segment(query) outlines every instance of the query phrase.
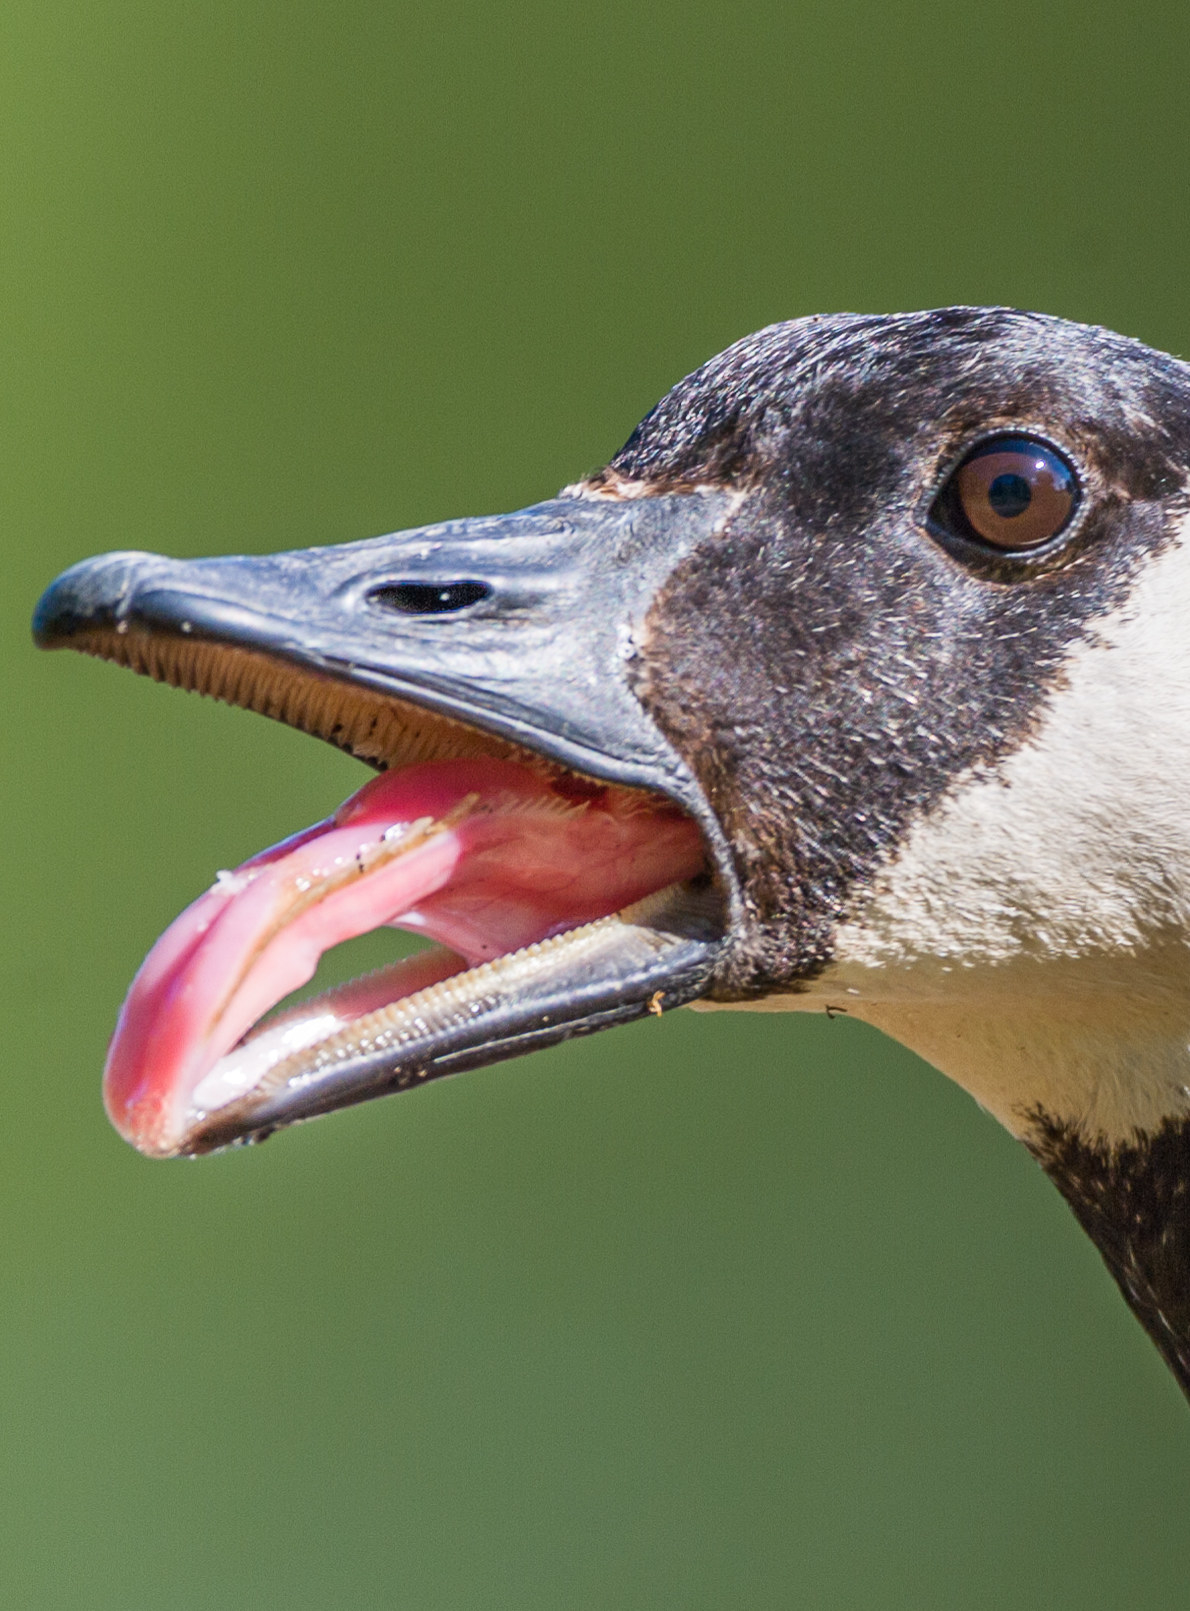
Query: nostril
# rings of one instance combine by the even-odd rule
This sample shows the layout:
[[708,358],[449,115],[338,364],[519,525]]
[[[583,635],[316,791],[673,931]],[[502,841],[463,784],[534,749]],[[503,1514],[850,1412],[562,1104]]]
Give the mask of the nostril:
[[470,579],[445,584],[408,581],[389,583],[371,589],[367,595],[369,603],[407,615],[437,615],[458,612],[471,606],[490,596],[492,589],[488,584]]

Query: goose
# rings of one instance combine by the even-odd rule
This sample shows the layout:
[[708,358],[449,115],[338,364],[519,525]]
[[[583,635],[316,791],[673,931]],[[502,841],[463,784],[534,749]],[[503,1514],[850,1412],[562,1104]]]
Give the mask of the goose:
[[[290,724],[350,751],[377,774],[329,818],[219,877],[153,946],[124,1003],[105,1070],[106,1105],[119,1131],[149,1156],[199,1155],[367,1099],[679,1006],[848,1013],[902,1042],[961,1085],[1030,1151],[1063,1195],[1185,1392],[1190,1378],[1190,366],[1108,331],[1016,309],[959,307],[900,315],[827,315],[777,324],[741,340],[673,387],[605,467],[533,507],[326,548],[185,562],[134,551],[83,560],[49,586],[33,619],[38,644],[76,649]],[[410,959],[297,1005],[277,1006],[309,980],[327,947],[388,923],[437,942]]]

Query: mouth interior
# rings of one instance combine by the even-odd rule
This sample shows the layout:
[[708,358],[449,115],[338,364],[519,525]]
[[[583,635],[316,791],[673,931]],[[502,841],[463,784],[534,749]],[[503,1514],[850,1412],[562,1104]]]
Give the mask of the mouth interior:
[[[704,846],[695,822],[662,797],[608,785],[532,761],[479,755],[417,762],[373,778],[327,819],[225,873],[172,924],[145,959],[121,1012],[105,1073],[105,1098],[115,1127],[145,1153],[172,1155],[204,1118],[282,1076],[290,1082],[327,1049],[363,1045],[379,1020],[432,1010],[436,992],[465,998],[472,970],[482,970],[486,989],[502,960],[538,947],[544,962],[582,928],[670,885],[688,880],[704,869]],[[310,981],[325,950],[388,924],[438,942],[424,952],[276,1013],[271,1009]]]

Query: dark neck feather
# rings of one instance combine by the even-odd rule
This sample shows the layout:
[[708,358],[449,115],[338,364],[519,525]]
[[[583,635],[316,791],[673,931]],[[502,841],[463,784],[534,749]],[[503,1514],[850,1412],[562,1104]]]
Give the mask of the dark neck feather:
[[1168,1119],[1155,1131],[1135,1144],[1116,1146],[1085,1141],[1070,1124],[1038,1110],[1027,1145],[1068,1202],[1085,1231],[1095,1243],[1130,1306],[1158,1348],[1186,1395],[1190,1399],[1190,1119]]

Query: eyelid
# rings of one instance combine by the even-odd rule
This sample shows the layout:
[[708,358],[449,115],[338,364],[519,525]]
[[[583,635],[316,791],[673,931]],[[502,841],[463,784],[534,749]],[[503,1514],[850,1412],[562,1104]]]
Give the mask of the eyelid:
[[[926,524],[935,536],[947,544],[963,544],[963,558],[982,552],[1012,560],[1042,553],[1073,529],[1084,499],[1084,484],[1074,455],[1043,435],[1019,427],[990,432],[970,444],[952,460],[938,484],[927,511]],[[1000,505],[990,494],[997,483],[1009,476],[1021,482],[1031,495],[1012,509],[1011,489],[1003,489]],[[1003,457],[1000,472],[983,487],[978,474],[965,474],[980,461]]]

